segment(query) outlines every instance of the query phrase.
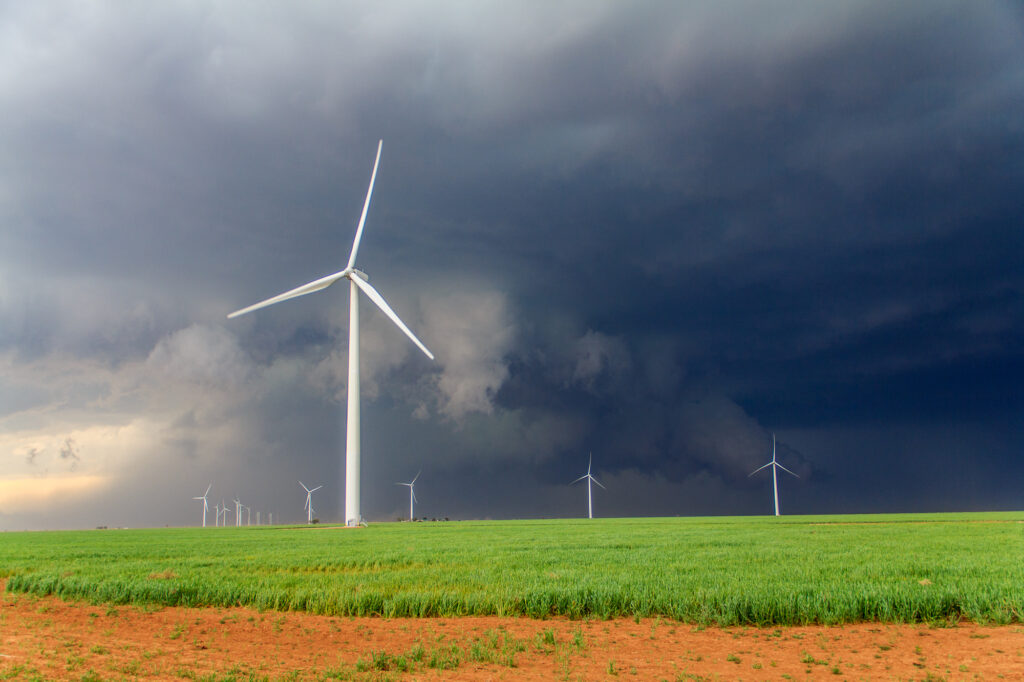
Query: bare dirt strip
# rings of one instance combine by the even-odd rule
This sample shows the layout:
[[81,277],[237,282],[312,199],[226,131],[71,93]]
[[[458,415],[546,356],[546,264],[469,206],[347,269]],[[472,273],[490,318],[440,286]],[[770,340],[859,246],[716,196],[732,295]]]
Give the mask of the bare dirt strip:
[[953,626],[862,624],[838,627],[703,628],[661,619],[582,620],[479,617],[411,619],[325,617],[299,613],[262,612],[243,608],[165,608],[154,610],[128,606],[114,607],[3,592],[0,596],[0,679],[234,679],[481,680],[700,680],[846,679],[851,680],[1024,680],[1024,625],[985,626],[963,623]]

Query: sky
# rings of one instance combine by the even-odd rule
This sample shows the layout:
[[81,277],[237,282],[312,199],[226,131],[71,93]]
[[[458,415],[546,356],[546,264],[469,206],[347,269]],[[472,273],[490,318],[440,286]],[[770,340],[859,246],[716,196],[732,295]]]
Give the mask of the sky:
[[366,299],[362,300],[362,506],[367,521],[391,521],[408,513],[408,481],[417,474],[417,515],[451,519],[569,517],[586,514],[586,489],[575,480],[593,454],[595,516],[751,515],[772,513],[771,473],[747,474],[770,460],[774,433],[779,461],[800,476],[779,475],[783,514],[1024,509],[1024,9],[1012,2],[585,2],[358,2],[0,3],[0,530],[199,525],[206,486],[212,504],[237,497],[264,521],[300,522],[308,484],[319,519],[337,522],[343,515],[348,298],[346,284],[233,319],[227,313],[345,267],[380,138],[384,147],[357,265],[437,358],[431,363]]

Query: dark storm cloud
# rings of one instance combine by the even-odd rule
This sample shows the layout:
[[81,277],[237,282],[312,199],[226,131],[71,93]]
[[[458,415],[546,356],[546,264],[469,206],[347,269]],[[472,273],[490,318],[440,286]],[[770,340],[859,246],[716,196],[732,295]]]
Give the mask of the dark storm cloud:
[[[338,269],[347,255],[378,137],[385,147],[359,262],[385,297],[439,357],[427,364],[383,318],[364,307],[364,514],[386,519],[403,508],[392,484],[424,469],[422,492],[450,516],[563,515],[573,510],[561,487],[579,475],[589,450],[609,487],[602,508],[615,514],[764,513],[766,487],[746,475],[770,457],[771,431],[779,432],[779,459],[802,477],[784,484],[793,512],[892,510],[899,490],[910,508],[955,507],[955,492],[927,461],[973,448],[977,466],[964,505],[1011,504],[1005,487],[1024,483],[1016,452],[1024,442],[1019,382],[1024,373],[1024,238],[1018,226],[1024,210],[1024,19],[1010,3],[736,3],[691,5],[652,3],[327,5],[5,6],[0,81],[6,104],[0,132],[0,352],[8,370],[0,424],[12,452],[29,465],[74,432],[83,470],[119,442],[134,453],[108,457],[126,484],[157,475],[188,493],[160,485],[154,523],[217,478],[216,488],[244,488],[282,512],[295,496],[280,480],[319,478],[338,497],[347,324],[345,293],[334,289],[238,320],[224,321],[224,313]],[[895,466],[883,485],[876,480],[881,462]],[[328,516],[337,497],[316,506]]]

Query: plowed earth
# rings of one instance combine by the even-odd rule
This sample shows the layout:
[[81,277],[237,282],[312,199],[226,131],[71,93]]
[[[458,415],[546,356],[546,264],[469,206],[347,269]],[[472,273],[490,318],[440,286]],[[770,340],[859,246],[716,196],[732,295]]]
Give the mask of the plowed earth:
[[162,608],[154,610],[128,606],[113,607],[3,592],[0,601],[0,679],[289,679],[608,680],[612,679],[667,680],[713,679],[730,680],[826,679],[875,680],[1024,679],[1024,627],[1017,625],[992,627],[963,623],[952,626],[865,624],[838,627],[706,628],[661,619],[585,621],[485,617],[405,619],[323,617],[300,613],[261,612],[242,608]]

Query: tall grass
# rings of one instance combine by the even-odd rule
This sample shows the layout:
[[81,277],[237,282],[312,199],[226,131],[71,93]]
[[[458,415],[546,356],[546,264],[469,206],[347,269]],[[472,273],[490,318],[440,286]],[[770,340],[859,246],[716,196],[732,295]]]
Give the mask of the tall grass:
[[381,524],[358,530],[300,527],[0,533],[0,576],[7,576],[7,590],[103,602],[197,606],[249,606],[261,609],[337,615],[421,616],[502,615],[591,617],[662,616],[697,623],[769,625],[815,623],[948,621],[963,618],[1001,623],[1024,621],[1024,513],[831,517],[579,520]]

